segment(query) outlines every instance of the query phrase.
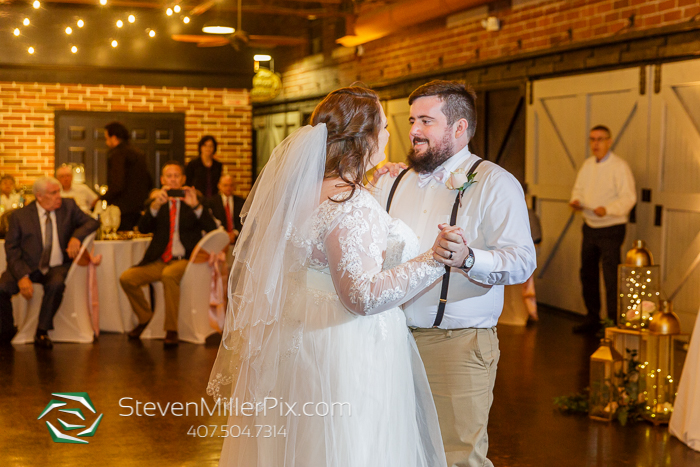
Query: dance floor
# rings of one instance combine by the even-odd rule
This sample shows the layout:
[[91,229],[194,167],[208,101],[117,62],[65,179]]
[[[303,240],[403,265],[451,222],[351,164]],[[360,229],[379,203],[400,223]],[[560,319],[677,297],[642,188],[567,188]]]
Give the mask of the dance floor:
[[[40,350],[30,345],[0,348],[0,466],[216,466],[222,443],[221,428],[227,419],[206,412],[215,408],[205,393],[208,376],[218,348],[216,341],[206,346],[182,344],[177,348],[164,350],[161,341],[130,342],[122,334],[103,334],[95,345],[73,344],[56,344],[52,351]],[[587,385],[589,356],[596,347],[596,339],[571,334],[570,328],[578,321],[571,315],[541,308],[541,322],[526,328],[499,325],[499,336],[502,350],[490,423],[490,457],[496,466],[606,466],[700,466],[700,455],[669,435],[665,428],[643,423],[625,427],[591,421],[586,417],[559,414],[552,406],[554,396],[569,394]],[[51,393],[87,393],[95,409],[94,415],[86,406],[69,401],[65,408],[81,407],[86,420],[81,423],[74,414],[63,413],[57,416],[65,422],[89,426],[101,414],[105,414],[93,437],[82,437],[88,444],[53,443],[46,421],[57,424],[54,411],[38,419],[51,400],[66,400]],[[188,415],[172,406],[177,402],[188,405]]]

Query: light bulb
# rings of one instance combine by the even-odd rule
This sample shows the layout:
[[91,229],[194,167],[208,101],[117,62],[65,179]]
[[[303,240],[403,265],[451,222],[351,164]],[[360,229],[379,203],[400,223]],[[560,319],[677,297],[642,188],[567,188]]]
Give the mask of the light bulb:
[[35,50],[33,47],[29,47],[28,49],[28,53],[30,54],[34,54]]
[[75,54],[76,52],[77,54],[78,48],[76,46],[72,46],[71,48],[71,52]]
[[135,21],[135,16],[133,15],[129,15],[128,19],[129,23],[134,23]]
[[118,20],[116,23],[116,25],[119,29],[120,28],[123,26],[123,22],[122,20]]
[[25,18],[23,21],[23,25],[26,26],[27,26],[31,23],[30,22],[29,18]]
[[19,28],[15,28],[13,32],[13,33],[15,36],[19,36],[20,34],[20,30]]
[[36,9],[39,9],[41,6],[41,4],[39,0],[35,0],[33,3],[33,7]]
[[148,34],[151,38],[155,37],[156,33],[154,30],[150,30],[148,33]]
[[166,11],[166,15],[168,16],[172,16],[173,12],[174,11],[170,8],[169,7]]
[[100,4],[104,6],[105,5],[107,4],[107,0],[100,0]]
[[183,18],[183,22],[186,24],[188,24],[190,22],[190,18],[186,16]]
[[80,18],[77,22],[77,26],[80,28],[82,28],[84,25],[84,21],[81,19]]
[[115,48],[119,45],[118,44],[117,40],[112,40],[111,42],[111,46],[114,48]]
[[179,13],[181,11],[181,7],[179,5],[175,5],[173,9],[175,13]]
[[72,34],[72,28],[70,27],[66,27],[65,32],[65,33],[69,35]]

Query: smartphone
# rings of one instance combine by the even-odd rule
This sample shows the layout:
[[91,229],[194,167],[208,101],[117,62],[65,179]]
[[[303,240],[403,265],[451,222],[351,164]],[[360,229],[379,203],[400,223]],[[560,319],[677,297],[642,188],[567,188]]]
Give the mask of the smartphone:
[[175,198],[184,198],[185,196],[185,191],[182,189],[168,189],[167,192],[168,197]]

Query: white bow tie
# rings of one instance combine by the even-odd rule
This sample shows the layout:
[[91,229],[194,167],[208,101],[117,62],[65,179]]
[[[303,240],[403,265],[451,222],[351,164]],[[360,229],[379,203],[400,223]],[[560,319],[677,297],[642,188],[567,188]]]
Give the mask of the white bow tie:
[[433,179],[439,183],[444,184],[447,179],[448,179],[449,175],[448,171],[443,167],[441,166],[432,173],[423,173],[419,174],[418,187],[422,188],[428,185],[431,179]]

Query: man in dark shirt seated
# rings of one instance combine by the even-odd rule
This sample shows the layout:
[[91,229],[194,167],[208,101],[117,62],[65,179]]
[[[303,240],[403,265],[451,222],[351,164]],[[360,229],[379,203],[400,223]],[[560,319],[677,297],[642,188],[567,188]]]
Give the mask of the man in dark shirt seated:
[[230,243],[233,244],[242,228],[240,217],[240,212],[246,200],[233,194],[234,186],[233,177],[230,175],[223,175],[220,179],[218,186],[219,193],[216,195],[206,200],[206,203],[211,210],[215,218],[219,220],[228,233],[230,239]]
[[202,237],[202,231],[208,232],[217,228],[216,223],[209,210],[204,208],[197,196],[194,187],[183,187],[185,180],[182,165],[176,161],[170,161],[163,166],[161,176],[161,189],[153,191],[150,196],[150,203],[141,217],[138,224],[139,231],[143,233],[153,233],[153,238],[142,260],[138,265],[127,270],[120,276],[120,283],[129,300],[133,310],[138,317],[139,323],[129,334],[129,339],[138,339],[152,317],[152,311],[142,291],[142,286],[157,281],[161,281],[164,289],[165,307],[165,347],[176,346],[178,342],[178,314],[180,298],[180,282],[193,249]]
[[14,325],[11,299],[13,295],[19,292],[27,299],[31,299],[34,292],[33,283],[43,284],[44,291],[34,343],[40,347],[51,348],[53,344],[47,333],[53,329],[53,318],[60,306],[65,288],[65,280],[72,261],[78,255],[83,239],[99,227],[99,222],[85,214],[72,199],[61,199],[61,184],[55,178],[40,178],[34,184],[34,192],[36,200],[11,214],[5,244],[7,268],[0,277],[0,344],[8,344],[17,331]]

